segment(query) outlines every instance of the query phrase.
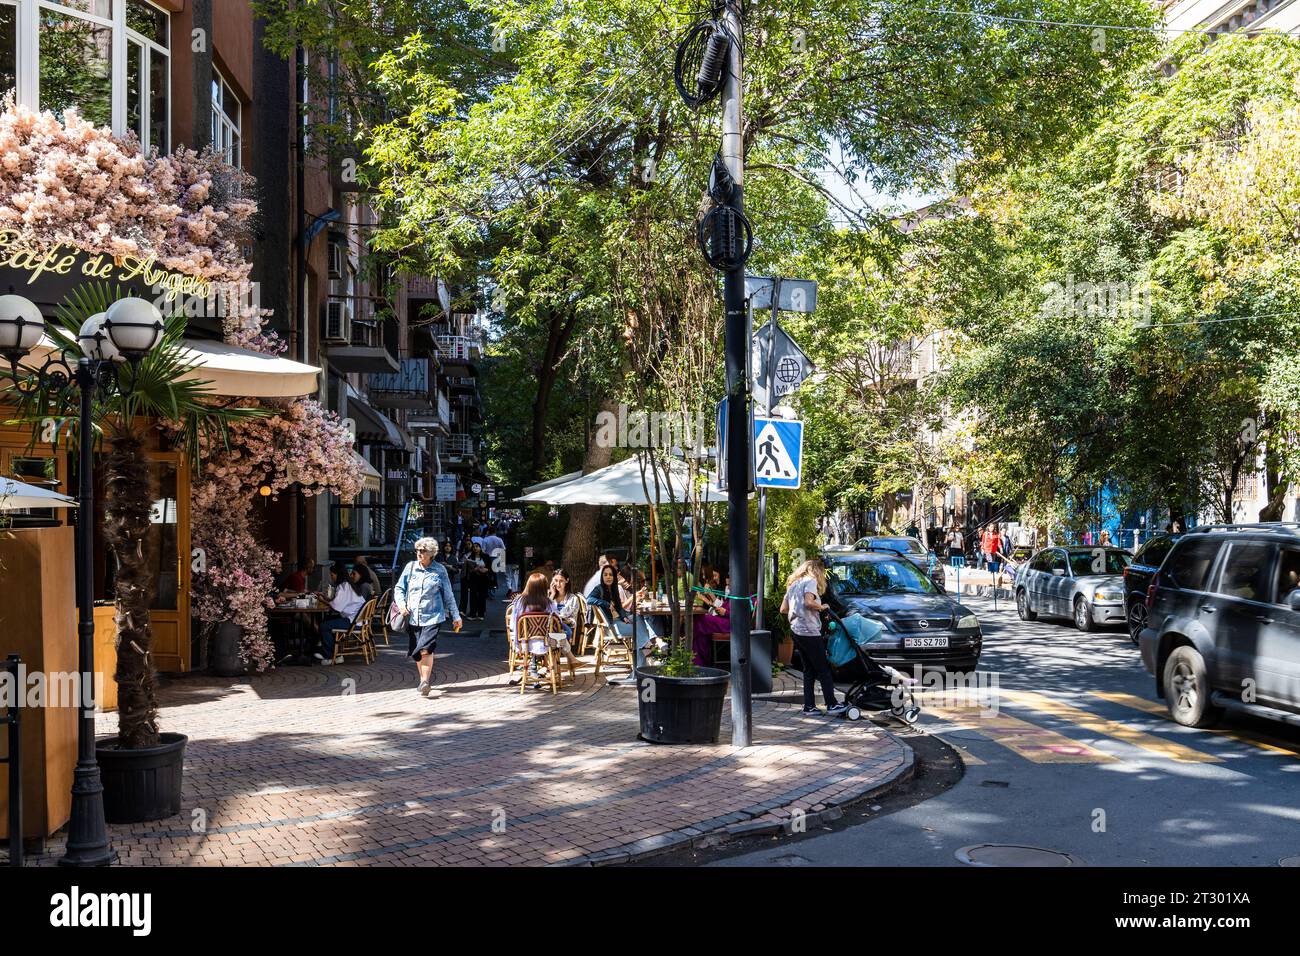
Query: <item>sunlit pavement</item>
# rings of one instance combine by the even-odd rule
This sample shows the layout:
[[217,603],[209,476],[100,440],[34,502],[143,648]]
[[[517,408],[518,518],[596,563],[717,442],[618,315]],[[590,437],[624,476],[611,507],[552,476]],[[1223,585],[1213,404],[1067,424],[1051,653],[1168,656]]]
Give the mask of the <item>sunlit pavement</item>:
[[[416,694],[416,672],[395,642],[371,666],[289,667],[248,679],[186,678],[165,682],[161,728],[188,734],[182,814],[155,824],[109,827],[123,865],[351,865],[616,863],[731,829],[778,824],[797,811],[817,813],[901,777],[910,770],[910,749],[869,723],[801,717],[794,702],[755,701],[753,748],[733,751],[725,715],[721,746],[667,747],[639,742],[635,688],[608,686],[588,668],[558,694],[508,686],[500,605],[493,603],[489,625],[469,621],[465,634],[440,640],[435,695],[427,700]],[[50,864],[63,852],[56,840],[36,862]],[[115,716],[100,718],[100,732],[111,732]]]
[[986,635],[981,667],[988,691],[995,675],[998,690],[984,695],[962,692],[941,700],[930,694],[920,728],[958,748],[967,769],[964,778],[948,792],[857,826],[792,842],[777,839],[770,849],[731,857],[721,865],[776,863],[787,865],[963,865],[956,856],[962,848],[984,843],[1026,845],[1059,851],[1086,865],[1277,865],[1280,859],[1300,855],[1300,730],[1260,720],[1230,717],[1216,730],[1191,730],[1170,722],[1127,634],[1116,630],[1083,635],[1067,622],[1020,622],[1009,603],[970,597],[962,599],[979,612]]

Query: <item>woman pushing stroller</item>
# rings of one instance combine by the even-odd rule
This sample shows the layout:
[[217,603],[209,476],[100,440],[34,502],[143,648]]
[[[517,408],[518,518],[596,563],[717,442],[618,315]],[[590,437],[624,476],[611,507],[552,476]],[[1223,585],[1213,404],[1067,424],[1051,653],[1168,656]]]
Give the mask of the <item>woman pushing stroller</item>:
[[781,613],[788,617],[794,642],[802,660],[803,682],[803,714],[808,716],[821,715],[822,711],[815,706],[814,681],[820,683],[828,715],[839,716],[847,712],[847,705],[837,701],[831,667],[826,653],[821,613],[828,606],[821,600],[827,589],[826,570],[818,559],[809,559],[796,568],[786,582],[786,592],[780,608]]

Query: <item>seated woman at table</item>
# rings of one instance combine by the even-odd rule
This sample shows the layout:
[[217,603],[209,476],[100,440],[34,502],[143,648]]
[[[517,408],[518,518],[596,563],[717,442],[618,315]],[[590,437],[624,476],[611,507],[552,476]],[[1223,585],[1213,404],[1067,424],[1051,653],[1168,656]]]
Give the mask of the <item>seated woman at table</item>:
[[[715,602],[707,611],[693,616],[693,647],[695,663],[700,666],[712,666],[712,644],[715,635],[730,633],[730,607],[731,601],[723,597],[714,596]],[[729,575],[722,586],[713,589],[729,593],[730,585]]]
[[550,577],[550,583],[549,594],[559,616],[570,636],[574,633],[579,606],[579,597],[572,589],[571,578],[564,569],[556,569]]
[[[313,655],[326,666],[332,664],[335,647],[334,629],[347,630],[367,602],[360,592],[360,572],[354,568],[350,576],[341,561],[331,566],[330,576],[335,588],[333,598],[327,601],[334,613],[326,616],[320,625],[320,650]],[[325,594],[317,594],[322,601],[326,600]]]
[[700,586],[703,590],[695,591],[697,606],[705,610],[711,610],[725,604],[723,597],[714,592],[723,592],[723,585],[721,572],[706,564],[702,567],[700,577]]
[[[523,589],[507,610],[509,630],[514,631],[520,617],[526,614],[553,614],[560,618],[561,624],[565,629],[565,636],[551,639],[553,644],[570,665],[575,668],[589,666],[572,652],[569,641],[572,632],[568,625],[564,624],[557,605],[548,592],[548,583],[545,573],[534,572],[529,577]],[[535,659],[530,654],[528,667],[530,677],[537,677]]]

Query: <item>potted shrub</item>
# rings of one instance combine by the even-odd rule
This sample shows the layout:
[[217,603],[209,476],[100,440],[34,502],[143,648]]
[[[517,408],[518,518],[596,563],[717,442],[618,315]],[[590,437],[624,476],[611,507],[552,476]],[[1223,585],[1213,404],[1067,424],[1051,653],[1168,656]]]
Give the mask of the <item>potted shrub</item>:
[[724,670],[696,665],[688,642],[678,642],[663,664],[638,667],[636,673],[641,738],[654,743],[681,744],[713,744],[719,741],[723,705],[728,693],[729,673]]

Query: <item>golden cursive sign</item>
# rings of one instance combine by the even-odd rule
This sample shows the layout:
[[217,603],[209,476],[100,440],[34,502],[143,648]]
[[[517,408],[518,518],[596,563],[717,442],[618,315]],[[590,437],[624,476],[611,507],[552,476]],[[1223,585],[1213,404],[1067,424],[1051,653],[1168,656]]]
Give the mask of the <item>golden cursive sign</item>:
[[45,275],[69,276],[76,272],[89,279],[110,280],[142,283],[165,295],[165,300],[169,302],[182,295],[206,298],[211,295],[211,284],[208,280],[158,267],[156,254],[143,258],[131,256],[113,257],[103,253],[91,254],[67,243],[60,242],[48,247],[41,247],[24,238],[18,230],[0,230],[0,268],[11,268],[28,274],[29,286]]

